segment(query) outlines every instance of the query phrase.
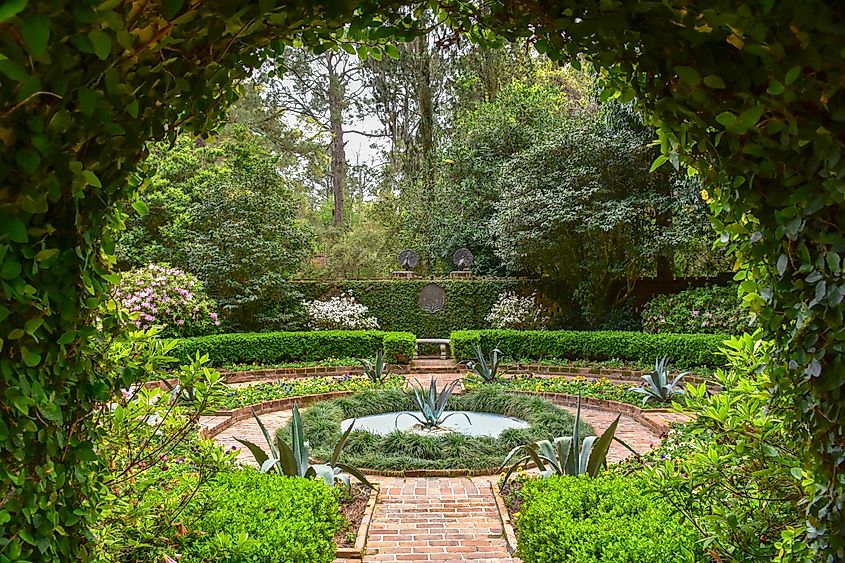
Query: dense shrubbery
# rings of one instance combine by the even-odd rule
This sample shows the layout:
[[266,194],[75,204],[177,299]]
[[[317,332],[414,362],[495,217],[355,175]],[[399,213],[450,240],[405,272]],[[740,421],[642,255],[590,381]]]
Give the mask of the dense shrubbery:
[[335,548],[333,539],[342,522],[337,500],[330,489],[320,480],[297,478],[283,478],[249,469],[221,473],[215,480],[213,488],[205,495],[208,509],[190,530],[190,534],[181,538],[178,550],[183,555],[179,563],[289,561],[293,562],[328,563],[334,560]]
[[675,513],[670,504],[644,492],[645,484],[642,478],[607,474],[594,478],[584,477],[552,477],[548,479],[527,479],[520,493],[523,503],[516,523],[519,535],[517,554],[525,563],[557,563],[561,561],[576,561],[580,563],[661,563],[672,561],[705,561],[696,530]]
[[686,290],[674,295],[660,295],[648,302],[642,310],[643,327],[646,332],[655,333],[713,333],[740,334],[751,327],[752,319],[748,312],[743,309],[735,287],[713,286]]
[[195,336],[212,332],[219,323],[215,302],[209,299],[202,284],[192,274],[164,265],[148,264],[150,265],[121,273],[119,282],[114,289],[112,295],[123,308],[138,316],[134,323],[137,328],[145,329],[152,326],[162,326],[162,335],[173,336]]
[[[341,357],[370,357],[375,350],[383,347],[386,333],[379,331],[316,331],[307,332],[234,333],[179,339],[172,354],[181,360],[187,360],[197,353],[206,354],[214,365],[253,363],[262,364],[289,361],[309,361]],[[390,351],[404,358],[408,353],[409,339],[406,332],[390,340]],[[386,361],[400,364],[400,358],[386,355]],[[409,354],[413,356],[413,345]]]
[[646,470],[649,486],[704,533],[707,545],[720,559],[740,562],[773,561],[783,562],[816,561],[806,550],[806,531],[801,506],[806,471],[801,468],[802,446],[783,423],[781,413],[796,407],[790,402],[773,402],[769,390],[770,352],[771,344],[760,340],[758,335],[747,335],[727,341],[724,349],[730,368],[716,370],[715,379],[724,388],[721,393],[709,395],[703,386],[688,388],[687,395],[679,400],[685,411],[693,414],[692,420],[684,426],[686,452]]
[[680,367],[703,365],[720,365],[724,360],[717,351],[724,338],[720,335],[686,334],[661,334],[655,335],[636,332],[610,331],[526,331],[504,330],[482,330],[478,331],[456,331],[451,334],[452,356],[459,360],[474,360],[476,343],[480,343],[483,349],[498,347],[506,357],[517,359],[531,359],[556,358],[594,360],[620,359],[653,362],[656,357],[668,356],[673,366]]
[[383,341],[383,347],[386,361],[393,363],[408,363],[413,359],[416,343],[416,336],[409,332],[389,332],[384,334]]
[[[397,431],[381,437],[364,431],[353,431],[344,448],[342,461],[355,466],[383,470],[432,469],[487,469],[498,468],[512,447],[555,436],[572,435],[574,417],[566,411],[538,397],[510,394],[495,386],[485,386],[464,395],[450,397],[446,410],[463,410],[501,414],[526,420],[531,426],[527,429],[512,429],[504,431],[498,438],[470,436],[458,433],[427,435]],[[341,434],[341,420],[381,413],[416,409],[411,396],[399,389],[381,390],[366,390],[348,397],[312,404],[302,415],[306,436],[310,442],[312,458],[322,460],[328,459]],[[580,427],[583,435],[593,435],[593,429],[583,421]]]

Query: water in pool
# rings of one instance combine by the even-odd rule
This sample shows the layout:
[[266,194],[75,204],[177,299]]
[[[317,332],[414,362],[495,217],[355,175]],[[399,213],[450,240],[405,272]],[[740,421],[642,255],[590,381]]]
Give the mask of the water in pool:
[[[414,411],[399,411],[343,420],[341,424],[341,431],[346,431],[354,419],[355,421],[354,429],[367,431],[379,435],[385,435],[396,430],[428,433],[457,432],[472,436],[484,436],[497,437],[505,430],[513,428],[519,429],[528,428],[529,424],[523,420],[496,414],[466,411],[444,411],[443,417],[455,412],[460,413],[450,417],[438,430],[430,431],[420,429],[420,422],[413,417],[406,414],[398,417],[401,413],[409,413]],[[469,423],[462,413],[469,417]]]

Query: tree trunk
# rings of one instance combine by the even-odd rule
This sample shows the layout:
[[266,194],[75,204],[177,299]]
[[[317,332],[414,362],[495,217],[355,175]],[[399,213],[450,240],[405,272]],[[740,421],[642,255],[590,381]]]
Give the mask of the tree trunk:
[[343,88],[338,77],[333,59],[333,55],[330,51],[327,55],[327,64],[329,79],[329,87],[328,92],[331,141],[330,145],[331,161],[331,180],[334,203],[333,212],[333,223],[336,228],[343,224],[344,188],[346,170],[345,147],[343,127]]

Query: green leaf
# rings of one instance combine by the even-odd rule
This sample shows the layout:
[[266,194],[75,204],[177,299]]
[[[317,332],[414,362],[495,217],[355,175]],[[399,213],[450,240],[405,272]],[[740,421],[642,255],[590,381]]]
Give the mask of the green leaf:
[[791,84],[799,77],[801,70],[801,66],[795,66],[786,73],[784,82],[787,86]]
[[0,73],[15,81],[21,82],[27,79],[29,75],[24,66],[18,61],[14,59],[7,59],[0,61]]
[[139,104],[137,99],[131,102],[126,106],[126,110],[129,115],[134,118],[137,118],[139,113]]
[[29,367],[34,367],[38,365],[41,360],[41,354],[37,351],[32,351],[26,348],[21,347],[22,357],[25,364]]
[[34,173],[38,168],[41,162],[41,158],[38,152],[25,148],[24,149],[18,150],[15,156],[16,158],[16,162],[19,168],[28,174]]
[[793,467],[791,468],[790,469],[790,473],[794,478],[798,480],[802,480],[803,476],[802,468],[798,467]]
[[3,232],[8,236],[11,241],[19,243],[27,243],[28,241],[27,227],[23,220],[17,217],[12,217],[5,220],[5,224],[3,226]]
[[716,116],[716,121],[726,127],[734,125],[736,122],[736,117],[733,113],[725,111],[727,112],[723,112]]
[[169,20],[174,18],[181,10],[183,6],[184,0],[165,0],[164,3],[163,14],[164,18]]
[[768,86],[767,92],[772,95],[778,95],[784,92],[785,88],[783,84],[778,81],[774,81]]
[[3,0],[0,4],[0,22],[5,21],[15,16],[19,13],[24,10],[28,3],[28,0]]
[[49,249],[44,249],[38,252],[35,257],[35,260],[39,262],[43,262],[48,260],[59,253],[59,249],[55,248]]
[[50,35],[50,23],[48,18],[42,14],[35,14],[28,19],[21,28],[21,34],[27,49],[31,55],[39,56],[46,51]]
[[673,68],[678,75],[682,82],[694,87],[701,83],[701,76],[695,68],[688,66],[677,66]]
[[93,186],[99,188],[103,187],[98,177],[95,173],[91,171],[86,169],[87,170],[83,170],[82,174],[85,179],[87,185]]
[[149,214],[149,209],[147,205],[141,200],[136,200],[132,205],[136,212],[141,216],[145,216]]
[[112,47],[112,40],[110,34],[98,29],[96,29],[89,32],[87,35],[93,47],[95,53],[102,61],[109,57]]
[[91,89],[83,87],[79,90],[78,94],[79,104],[80,108],[85,115],[90,116],[92,115],[99,99],[98,94]]
[[668,157],[662,154],[654,160],[649,170],[649,174],[660,168],[664,164],[668,161]]
[[398,60],[400,57],[400,53],[398,48],[394,44],[390,44],[385,47],[385,52],[391,59]]
[[711,88],[716,89],[724,89],[726,86],[722,78],[716,75],[706,75],[703,80],[704,84]]
[[741,113],[737,121],[740,126],[745,129],[750,129],[760,120],[765,110],[764,105],[758,104]]

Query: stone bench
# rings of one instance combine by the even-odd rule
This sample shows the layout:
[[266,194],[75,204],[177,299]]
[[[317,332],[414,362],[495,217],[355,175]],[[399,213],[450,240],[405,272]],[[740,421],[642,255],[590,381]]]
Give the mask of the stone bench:
[[419,344],[434,344],[439,345],[440,351],[440,358],[444,360],[450,358],[450,339],[439,339],[417,338],[415,346],[415,357],[419,357]]

